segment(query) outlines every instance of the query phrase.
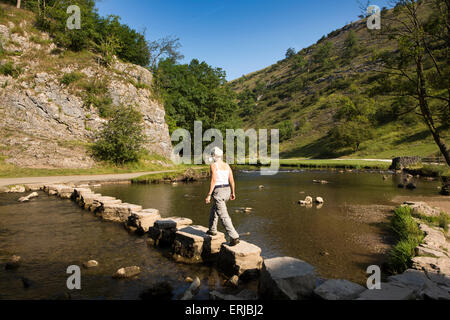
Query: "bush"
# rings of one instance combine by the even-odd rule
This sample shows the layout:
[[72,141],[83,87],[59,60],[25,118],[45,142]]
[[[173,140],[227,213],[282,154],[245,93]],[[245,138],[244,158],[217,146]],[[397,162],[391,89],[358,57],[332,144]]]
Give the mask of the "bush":
[[82,86],[85,90],[84,101],[87,106],[93,105],[98,111],[101,117],[108,118],[111,114],[113,110],[112,104],[112,100],[108,93],[108,89],[106,80],[102,79],[102,80],[95,79],[88,82],[83,83]]
[[4,75],[5,76],[11,76],[15,78],[16,78],[20,75],[21,71],[21,68],[16,66],[11,62],[7,62],[7,63],[0,65],[0,74]]
[[61,83],[65,85],[69,85],[74,82],[75,82],[83,78],[84,76],[84,74],[79,72],[73,72],[69,73],[65,73],[61,80]]
[[134,162],[138,160],[143,151],[143,145],[145,142],[145,136],[142,115],[131,106],[125,107],[118,107],[113,110],[112,117],[104,127],[98,134],[97,139],[92,150],[95,157],[100,160],[112,162],[121,165],[130,162]]

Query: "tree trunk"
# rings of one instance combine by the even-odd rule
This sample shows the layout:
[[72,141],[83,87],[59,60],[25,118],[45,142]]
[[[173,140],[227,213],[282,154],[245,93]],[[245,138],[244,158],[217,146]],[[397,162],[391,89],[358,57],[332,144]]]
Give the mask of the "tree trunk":
[[21,0],[17,0],[17,2],[16,7],[20,9],[21,5]]
[[450,151],[445,142],[441,137],[438,130],[435,126],[428,103],[426,99],[427,95],[426,82],[423,70],[423,57],[418,57],[416,62],[418,81],[418,87],[417,87],[419,102],[419,106],[423,117],[434,139],[445,159],[448,165],[450,166]]

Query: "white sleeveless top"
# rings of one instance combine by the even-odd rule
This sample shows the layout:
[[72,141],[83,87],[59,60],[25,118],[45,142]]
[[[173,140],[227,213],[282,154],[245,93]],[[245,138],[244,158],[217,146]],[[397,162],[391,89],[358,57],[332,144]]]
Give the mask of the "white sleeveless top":
[[228,169],[224,170],[219,169],[219,167],[216,162],[216,168],[217,168],[215,185],[228,185],[229,183],[229,171]]

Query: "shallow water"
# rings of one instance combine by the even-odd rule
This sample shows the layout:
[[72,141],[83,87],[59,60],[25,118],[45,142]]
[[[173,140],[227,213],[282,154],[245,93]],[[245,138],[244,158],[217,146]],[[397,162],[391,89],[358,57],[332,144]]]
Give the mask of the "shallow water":
[[[175,289],[174,298],[180,295],[190,285],[183,281],[186,276],[199,276],[202,281],[202,287],[197,299],[207,299],[209,290],[222,289],[223,278],[212,267],[201,265],[186,265],[174,263],[160,251],[149,247],[136,236],[128,234],[120,224],[103,222],[88,212],[82,210],[69,200],[63,200],[40,193],[38,198],[23,204],[17,202],[18,194],[0,194],[0,265],[15,253],[23,258],[22,266],[16,271],[0,270],[0,299],[48,299],[62,297],[69,292],[66,287],[66,268],[70,265],[79,265],[93,258],[101,263],[98,268],[86,270],[82,268],[82,290],[70,292],[71,297],[77,299],[136,299],[143,290],[160,281],[169,281]],[[419,180],[415,191],[397,189],[398,177],[393,177],[383,182],[382,175],[373,173],[350,173],[342,174],[325,171],[307,171],[301,172],[280,173],[276,176],[264,177],[255,172],[242,172],[237,175],[237,200],[228,203],[230,214],[239,233],[251,233],[242,238],[261,247],[263,257],[270,257],[286,255],[302,259],[314,265],[321,277],[342,278],[364,283],[366,266],[382,263],[383,255],[375,253],[374,246],[387,245],[388,233],[385,223],[376,223],[370,205],[393,205],[391,199],[397,195],[435,195],[438,183]],[[204,198],[208,190],[208,182],[186,184],[124,185],[105,185],[94,191],[119,198],[126,202],[139,204],[146,208],[158,208],[164,217],[175,216],[189,217],[197,224],[207,226],[208,222],[209,206],[204,204]],[[114,280],[111,276],[118,268],[137,264],[143,270],[137,280]],[[297,201],[309,195],[324,197],[325,203],[321,209],[298,206]],[[253,207],[251,214],[235,212],[238,207]],[[27,290],[23,287],[21,276],[29,279],[31,285]],[[312,183],[313,179],[328,180],[330,184],[322,185]],[[261,184],[266,187],[262,190],[257,189]],[[367,209],[358,211],[359,205]]]
[[[262,176],[257,172],[242,172],[237,175],[237,200],[228,203],[229,213],[239,234],[251,233],[243,239],[260,246],[264,257],[272,257],[286,255],[302,259],[316,266],[321,276],[333,278],[344,278],[361,283],[365,283],[365,270],[369,265],[382,263],[383,255],[374,253],[379,245],[389,240],[389,233],[385,223],[375,223],[369,205],[380,205],[393,206],[391,199],[397,195],[431,195],[437,192],[437,182],[417,180],[418,190],[412,191],[397,188],[399,177],[391,176],[384,182],[380,173],[341,173],[326,171],[297,171],[295,172],[281,172],[274,176]],[[203,203],[209,188],[208,182],[186,184],[126,185],[104,185],[97,192],[119,198],[127,202],[140,204],[145,208],[158,208],[164,217],[179,216],[191,218],[195,224],[207,226],[209,218],[209,207]],[[311,209],[297,205],[298,200],[303,199],[308,195],[324,197],[325,203],[319,210],[315,205]],[[242,207],[254,208],[250,214],[235,211]],[[329,184],[314,184],[312,180],[328,180]],[[366,209],[358,213],[358,206],[362,206]],[[265,185],[264,190],[259,190],[258,185]],[[387,207],[385,214],[390,211]]]
[[[191,266],[174,263],[161,252],[149,247],[138,237],[127,233],[121,224],[103,222],[88,212],[82,210],[71,201],[48,196],[40,191],[39,197],[28,203],[21,204],[17,202],[18,194],[0,194],[0,263],[4,263],[14,254],[21,256],[23,261],[19,269],[11,271],[0,266],[0,299],[52,299],[67,298],[69,293],[72,299],[137,299],[142,291],[161,281],[168,281],[175,289],[174,298],[183,293],[189,285],[183,281],[188,276],[192,277],[199,276],[203,284],[197,299],[207,299],[209,290],[221,289],[222,280],[214,269],[206,266]],[[67,290],[66,281],[70,275],[65,273],[69,265],[77,265],[81,267],[81,290]],[[118,268],[135,265],[141,267],[141,273],[137,279],[114,280],[112,276]],[[82,268],[82,263],[91,259],[99,261],[99,267],[87,270]],[[25,290],[21,277],[27,278],[32,285]]]

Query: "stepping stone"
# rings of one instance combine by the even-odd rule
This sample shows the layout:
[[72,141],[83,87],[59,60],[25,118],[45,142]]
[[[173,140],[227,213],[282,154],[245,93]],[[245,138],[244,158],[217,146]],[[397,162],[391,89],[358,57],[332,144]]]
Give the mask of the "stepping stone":
[[222,244],[218,260],[218,268],[228,276],[236,275],[244,279],[254,277],[258,275],[261,268],[263,260],[261,256],[261,249],[255,245],[241,240],[240,243],[235,246],[230,246],[227,244]]
[[223,233],[218,232],[216,236],[207,235],[208,228],[200,226],[189,226],[176,231],[175,238],[173,245],[173,257],[175,261],[186,263],[200,263],[206,261],[210,261],[217,257],[220,251],[221,245],[226,241],[225,236]]
[[42,184],[28,184],[30,185],[25,185],[26,192],[27,191],[39,191],[44,189],[44,185]]
[[413,289],[405,286],[399,283],[396,283],[381,283],[381,289],[377,289],[371,290],[368,289],[361,293],[361,294],[357,300],[415,300],[416,296]]
[[92,212],[94,212],[104,204],[121,204],[122,202],[122,200],[114,198],[114,197],[103,196],[99,195],[99,197],[95,197],[92,204],[89,206],[89,210]]
[[331,279],[326,281],[315,289],[314,292],[316,295],[325,300],[352,300],[357,298],[362,292],[366,290],[363,286],[346,280],[336,279]]
[[133,211],[138,211],[142,210],[142,206],[131,204],[125,203],[113,204],[109,202],[108,203],[104,203],[97,209],[97,213],[101,216],[103,220],[109,221],[120,222],[126,222]]
[[79,200],[81,196],[81,195],[86,194],[94,194],[94,193],[91,189],[87,188],[74,188],[74,190],[71,198],[76,201],[80,201]]
[[288,257],[278,257],[275,258],[264,260],[263,267],[261,273],[258,289],[259,297],[263,299],[272,300],[298,300],[309,299],[313,296],[313,292],[317,279],[314,267],[311,265],[299,259]]
[[175,239],[175,235],[178,230],[188,226],[192,224],[192,220],[187,218],[175,217],[170,218],[162,219],[155,221],[154,226],[149,228],[148,235],[149,235],[148,242],[149,244],[153,243],[153,245],[158,246],[171,246]]
[[140,233],[147,233],[149,230],[149,228],[154,226],[155,221],[160,220],[161,218],[159,210],[155,209],[145,209],[141,211],[134,212],[130,215],[126,224],[127,227],[134,227]]
[[91,193],[85,193],[81,195],[80,194],[79,200],[76,202],[80,205],[79,206],[88,211],[93,204],[95,200],[96,199],[102,197],[102,195],[101,194]]

